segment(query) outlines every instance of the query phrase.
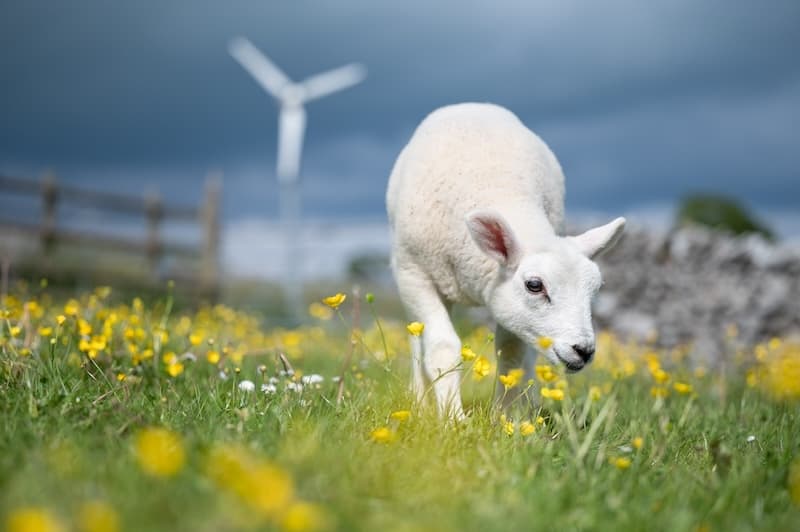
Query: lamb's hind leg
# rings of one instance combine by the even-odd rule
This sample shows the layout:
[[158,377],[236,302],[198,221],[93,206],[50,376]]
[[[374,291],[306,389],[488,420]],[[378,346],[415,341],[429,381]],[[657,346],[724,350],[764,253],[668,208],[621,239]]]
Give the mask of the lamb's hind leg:
[[432,282],[418,270],[406,268],[395,272],[397,282],[401,298],[410,318],[423,323],[425,327],[421,338],[411,338],[412,348],[412,389],[418,399],[422,398],[427,389],[426,384],[430,382],[439,412],[444,416],[448,415],[458,419],[464,416],[460,396],[460,341],[452,325],[447,308]]
[[511,408],[530,409],[532,402],[528,381],[534,378],[535,372],[535,363],[536,355],[534,350],[528,347],[517,336],[498,325],[496,328],[495,341],[498,363],[498,375],[508,375],[512,370],[520,369],[524,372],[518,383],[514,387],[508,388],[498,380],[495,393],[496,401],[501,407],[504,412],[508,412]]

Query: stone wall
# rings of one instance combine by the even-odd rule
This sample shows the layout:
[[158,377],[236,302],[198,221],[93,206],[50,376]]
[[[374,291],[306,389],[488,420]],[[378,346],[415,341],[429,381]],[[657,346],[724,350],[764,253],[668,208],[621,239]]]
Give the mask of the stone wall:
[[594,313],[597,324],[623,335],[641,338],[656,334],[660,345],[669,346],[692,341],[697,354],[712,359],[721,351],[728,327],[734,324],[738,329],[738,340],[747,345],[775,336],[791,336],[800,334],[800,248],[771,243],[758,236],[735,237],[701,228],[685,228],[672,233],[660,234],[634,229],[627,231],[623,240],[606,256],[598,260],[604,277],[604,286],[598,296]]

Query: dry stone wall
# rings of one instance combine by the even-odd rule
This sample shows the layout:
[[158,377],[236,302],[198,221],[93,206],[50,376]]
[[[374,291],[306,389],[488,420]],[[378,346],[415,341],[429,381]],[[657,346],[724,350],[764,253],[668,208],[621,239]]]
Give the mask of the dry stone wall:
[[665,235],[634,229],[627,231],[624,239],[606,256],[599,259],[605,283],[597,299],[594,314],[597,324],[624,336],[643,338],[657,335],[659,345],[670,346],[692,341],[696,356],[714,358],[722,352],[728,326],[735,325],[738,330],[738,341],[748,345],[776,336],[795,336],[800,334],[800,247],[770,243],[757,235],[737,237],[700,228],[685,228]]

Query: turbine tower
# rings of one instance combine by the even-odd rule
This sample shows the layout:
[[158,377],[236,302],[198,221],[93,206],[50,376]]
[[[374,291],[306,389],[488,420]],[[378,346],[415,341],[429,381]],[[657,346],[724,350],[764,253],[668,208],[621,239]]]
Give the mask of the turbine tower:
[[315,100],[357,84],[366,77],[366,69],[362,65],[354,63],[313,76],[299,83],[293,82],[246,38],[238,37],[229,42],[229,53],[255,80],[264,90],[275,98],[280,106],[277,159],[277,175],[280,187],[279,198],[281,224],[285,238],[284,291],[291,309],[298,318],[302,310],[302,296],[301,261],[298,228],[301,204],[298,183],[306,121],[305,103]]

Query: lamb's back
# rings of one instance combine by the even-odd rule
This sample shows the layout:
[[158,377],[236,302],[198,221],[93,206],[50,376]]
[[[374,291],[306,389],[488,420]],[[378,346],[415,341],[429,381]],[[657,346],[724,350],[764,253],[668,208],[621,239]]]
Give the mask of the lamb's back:
[[541,139],[524,126],[513,113],[497,105],[468,103],[444,107],[430,114],[420,125],[398,159],[390,177],[387,193],[387,208],[393,233],[393,258],[397,266],[410,259],[427,273],[448,300],[481,304],[476,290],[496,269],[496,265],[482,254],[471,240],[464,221],[466,214],[475,209],[491,208],[509,217],[538,209],[545,211],[554,228],[559,229],[563,221],[563,175],[556,159]]

